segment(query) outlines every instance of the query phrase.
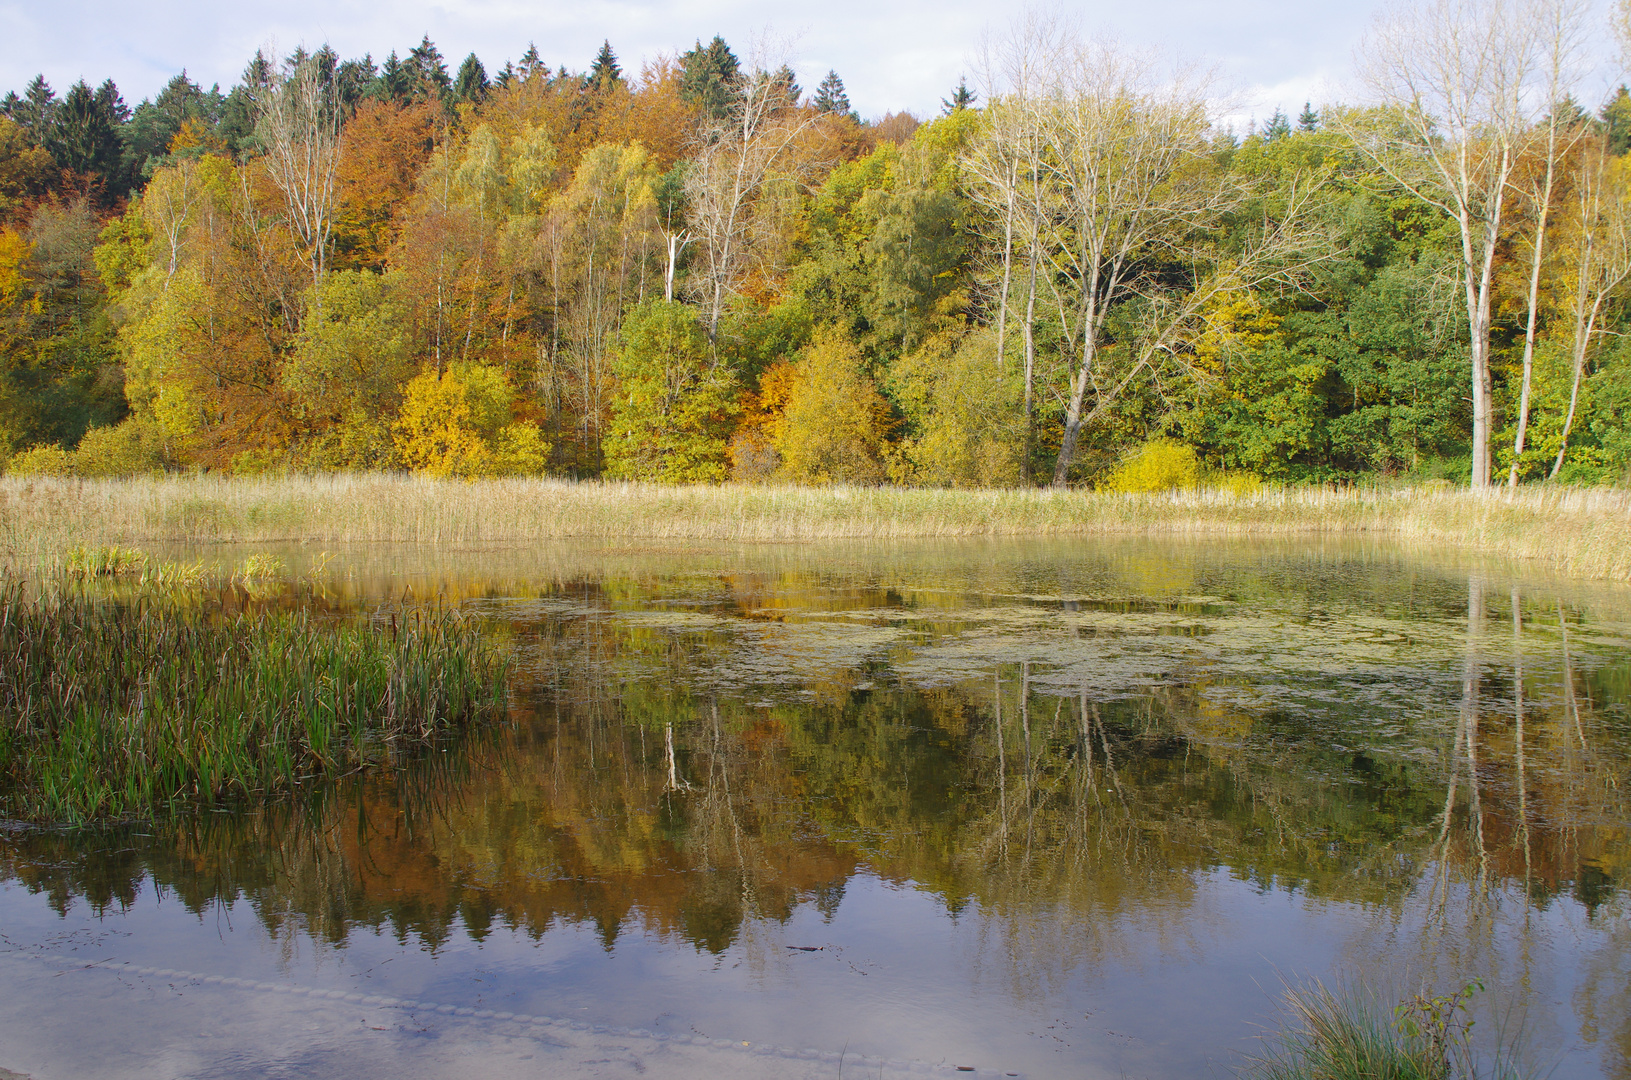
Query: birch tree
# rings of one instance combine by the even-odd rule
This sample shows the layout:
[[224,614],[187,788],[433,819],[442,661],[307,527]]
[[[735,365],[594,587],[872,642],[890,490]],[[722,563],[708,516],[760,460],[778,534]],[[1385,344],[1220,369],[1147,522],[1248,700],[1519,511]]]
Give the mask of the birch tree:
[[1585,146],[1573,179],[1576,203],[1567,253],[1573,280],[1569,298],[1572,327],[1572,379],[1569,403],[1563,423],[1558,452],[1549,474],[1554,479],[1563,467],[1593,339],[1604,332],[1605,307],[1631,277],[1631,182],[1624,159],[1614,156],[1600,136]]
[[763,64],[734,78],[735,96],[717,120],[705,117],[697,135],[695,154],[685,176],[685,197],[689,212],[690,230],[701,255],[689,278],[690,289],[702,306],[709,339],[714,341],[726,304],[763,264],[770,249],[764,212],[780,165],[795,140],[818,116],[790,99],[787,83]]
[[335,207],[341,138],[341,111],[332,80],[326,76],[316,58],[305,56],[253,91],[258,134],[265,148],[262,164],[284,200],[286,222],[311,277],[314,301],[319,306]]
[[1567,98],[1569,86],[1582,59],[1587,21],[1583,5],[1576,0],[1556,0],[1541,3],[1536,12],[1538,26],[1543,32],[1546,115],[1532,141],[1540,160],[1518,192],[1533,208],[1534,223],[1530,241],[1530,262],[1521,387],[1508,488],[1516,488],[1527,435],[1533,378],[1534,350],[1540,305],[1542,272],[1545,262],[1550,221],[1562,163],[1588,131],[1586,124]]
[[1469,368],[1473,418],[1471,486],[1480,490],[1491,485],[1491,435],[1493,424],[1490,336],[1495,261],[1508,188],[1527,123],[1523,93],[1537,66],[1537,37],[1534,17],[1515,0],[1429,0],[1416,8],[1398,10],[1380,20],[1361,48],[1361,72],[1384,111],[1381,121],[1350,129],[1357,143],[1383,172],[1421,201],[1449,216],[1458,229],[1460,274],[1469,330]]

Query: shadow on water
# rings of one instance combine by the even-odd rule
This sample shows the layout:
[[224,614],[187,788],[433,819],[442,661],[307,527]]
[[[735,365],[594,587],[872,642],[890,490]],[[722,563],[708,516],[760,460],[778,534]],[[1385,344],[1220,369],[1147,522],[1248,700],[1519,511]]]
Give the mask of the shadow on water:
[[[1631,950],[1624,903],[1631,880],[1631,658],[1626,605],[1510,582],[1483,568],[1454,573],[1347,555],[1120,550],[1034,550],[983,562],[936,550],[877,556],[576,554],[541,572],[370,568],[325,582],[323,604],[343,608],[393,595],[438,596],[489,618],[520,650],[506,725],[390,773],[354,778],[269,805],[93,834],[19,830],[0,836],[0,873],[64,914],[78,902],[110,915],[140,907],[150,890],[202,915],[218,905],[248,904],[269,941],[344,944],[363,931],[388,934],[430,964],[454,943],[507,935],[541,943],[558,929],[590,932],[608,959],[637,942],[753,972],[755,994],[772,995],[790,946],[824,947],[862,917],[890,928],[869,959],[897,995],[942,993],[911,978],[964,980],[968,1002],[1023,1019],[1092,1005],[1073,1031],[1048,1034],[1071,1054],[1152,1075],[1183,1075],[1264,1012],[1265,973],[1367,974],[1389,985],[1484,978],[1498,990],[1490,1006],[1527,1008],[1539,1048],[1567,1056],[1561,1075],[1626,1075],[1631,1068]],[[1143,1047],[1106,1050],[1087,1035],[1098,1000],[1115,991],[1144,1013]],[[573,977],[608,980],[598,1008],[661,1007],[660,995],[581,959]],[[1220,943],[1278,918],[1291,952],[1249,965]],[[932,902],[950,958],[920,965],[918,927],[891,896]],[[1002,1050],[1022,1060],[1041,1036],[1027,1030]]]

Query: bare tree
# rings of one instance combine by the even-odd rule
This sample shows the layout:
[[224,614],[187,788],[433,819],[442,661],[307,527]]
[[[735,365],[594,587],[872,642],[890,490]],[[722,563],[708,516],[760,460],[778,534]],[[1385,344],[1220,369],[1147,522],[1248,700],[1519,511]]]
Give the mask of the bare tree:
[[1533,208],[1534,224],[1530,242],[1530,267],[1521,387],[1508,488],[1517,486],[1526,441],[1533,376],[1534,347],[1540,304],[1540,291],[1552,206],[1562,161],[1587,133],[1587,125],[1568,99],[1568,88],[1583,57],[1587,20],[1584,5],[1578,0],[1537,0],[1537,22],[1544,33],[1545,117],[1534,137],[1534,151],[1542,157],[1538,168],[1532,170],[1518,191]]
[[1570,306],[1573,325],[1571,391],[1558,453],[1549,474],[1555,478],[1563,466],[1593,337],[1603,332],[1600,322],[1608,302],[1631,278],[1631,183],[1625,163],[1611,153],[1600,135],[1585,146],[1572,180],[1577,200],[1569,243],[1568,262],[1574,277]]
[[787,83],[770,70],[773,65],[758,58],[736,81],[734,103],[720,120],[705,120],[697,133],[695,154],[685,176],[685,197],[689,212],[690,231],[701,252],[700,265],[691,272],[690,289],[704,307],[709,340],[714,340],[727,301],[739,293],[771,249],[766,231],[766,211],[772,203],[771,191],[788,151],[800,133],[817,119],[815,111],[802,109],[790,97]]
[[341,111],[332,79],[315,57],[301,57],[253,92],[258,135],[265,149],[262,161],[272,182],[284,197],[286,222],[311,276],[315,304],[319,307],[332,225],[341,142]]
[[1347,125],[1356,142],[1386,174],[1420,200],[1446,213],[1457,225],[1460,241],[1460,266],[1469,330],[1470,377],[1473,414],[1471,486],[1477,490],[1491,484],[1491,437],[1493,418],[1490,353],[1490,330],[1495,256],[1501,232],[1506,193],[1528,124],[1523,93],[1536,68],[1538,38],[1533,13],[1514,0],[1428,0],[1417,8],[1397,9],[1378,23],[1360,50],[1363,74],[1384,111],[1365,125]]
[[1029,13],[1008,38],[986,42],[982,62],[984,86],[989,104],[983,111],[985,124],[960,161],[971,198],[984,209],[992,227],[998,265],[997,361],[1006,365],[1010,305],[1016,256],[1024,263],[1024,313],[1022,318],[1024,409],[1027,443],[1023,457],[1026,478],[1030,477],[1032,437],[1034,433],[1036,348],[1035,325],[1039,267],[1042,260],[1043,223],[1054,216],[1055,197],[1044,179],[1047,87],[1060,65],[1059,47],[1068,39],[1053,20]]

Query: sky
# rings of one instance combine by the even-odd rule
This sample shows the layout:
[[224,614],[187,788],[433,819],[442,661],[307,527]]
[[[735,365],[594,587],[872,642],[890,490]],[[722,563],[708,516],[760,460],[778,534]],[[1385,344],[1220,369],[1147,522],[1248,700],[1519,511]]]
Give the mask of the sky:
[[[491,74],[523,53],[531,40],[551,67],[585,70],[603,40],[609,40],[627,72],[638,72],[642,59],[685,50],[720,33],[741,57],[760,39],[791,64],[808,91],[831,69],[842,77],[854,108],[867,119],[903,109],[922,117],[935,113],[963,74],[976,86],[976,58],[983,38],[1005,32],[1011,16],[987,0],[825,0],[819,3],[768,3],[749,0],[457,0],[281,0],[277,3],[192,0],[28,0],[0,0],[0,90],[20,90],[38,72],[60,93],[80,77],[94,85],[111,76],[130,105],[152,95],[184,67],[196,82],[230,88],[257,47],[272,44],[281,52],[328,43],[343,57],[405,53],[427,33],[453,68],[473,50]],[[1364,95],[1353,79],[1353,49],[1382,8],[1385,0],[1352,0],[1323,4],[1297,0],[1081,0],[1056,7],[1093,33],[1109,35],[1131,46],[1160,48],[1215,68],[1221,85],[1230,92],[1225,117],[1239,128],[1280,108],[1294,116],[1304,102],[1357,101]],[[1600,98],[1609,90],[1609,76],[1599,71],[1581,97]]]

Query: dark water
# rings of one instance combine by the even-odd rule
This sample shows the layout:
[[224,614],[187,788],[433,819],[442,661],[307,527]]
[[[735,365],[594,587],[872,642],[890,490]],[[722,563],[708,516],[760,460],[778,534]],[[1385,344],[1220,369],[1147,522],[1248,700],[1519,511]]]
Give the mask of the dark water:
[[892,1075],[915,1062],[1033,1076],[1222,1077],[1256,1051],[1285,982],[1366,980],[1392,1001],[1425,985],[1448,991],[1478,977],[1475,1038],[1521,1027],[1533,1055],[1560,1077],[1631,1077],[1631,596],[1612,587],[1540,580],[1357,549],[1073,542],[763,549],[284,553],[317,588],[265,598],[342,609],[439,600],[479,614],[518,651],[509,722],[400,769],[255,807],[97,833],[8,829],[0,846],[0,1066],[49,1076],[662,1075]]

